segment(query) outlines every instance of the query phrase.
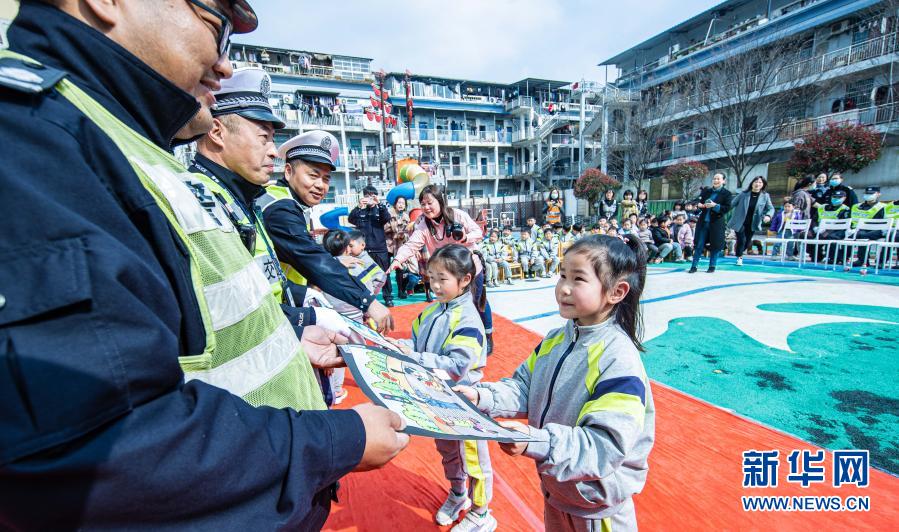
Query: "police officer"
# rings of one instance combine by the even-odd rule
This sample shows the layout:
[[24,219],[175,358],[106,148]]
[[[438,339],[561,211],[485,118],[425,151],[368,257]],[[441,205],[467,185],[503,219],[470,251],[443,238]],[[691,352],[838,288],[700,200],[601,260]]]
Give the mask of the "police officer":
[[828,183],[829,187],[825,193],[823,199],[820,203],[826,206],[829,199],[835,191],[842,191],[846,193],[844,204],[848,209],[858,203],[858,198],[853,188],[844,184],[843,181],[842,175],[838,173],[834,173],[829,179]]
[[297,305],[305,296],[305,286],[307,282],[315,285],[325,292],[363,311],[376,322],[379,331],[393,330],[393,319],[389,312],[361,282],[349,274],[348,269],[315,241],[309,231],[309,211],[324,199],[329,189],[331,172],[336,169],[335,163],[339,155],[338,140],[328,132],[315,130],[295,136],[279,148],[277,155],[285,161],[285,183],[267,187],[265,195],[256,200],[256,204],[261,211],[266,230],[271,239]]
[[[232,77],[222,81],[220,90],[215,93],[216,103],[212,108],[213,128],[197,141],[197,154],[190,170],[196,173],[223,207],[227,217],[270,284],[272,292],[287,317],[300,335],[316,334],[314,328],[303,326],[313,323],[333,328],[337,325],[337,331],[349,337],[350,332],[332,309],[320,308],[300,309],[290,297],[290,292],[283,289],[282,282],[286,280],[280,268],[270,239],[266,233],[254,200],[265,193],[263,185],[269,182],[277,152],[273,140],[275,128],[283,128],[284,123],[273,114],[268,99],[271,83],[268,75],[262,68],[244,68],[235,70]],[[332,399],[331,390],[326,384],[329,379],[319,376],[326,403],[330,404]],[[319,372],[326,371],[320,361],[312,360],[313,364],[323,368]]]
[[[826,220],[848,219],[851,214],[850,208],[845,205],[847,194],[844,190],[834,190],[829,194],[828,205],[819,205],[817,209],[819,222]],[[846,232],[842,230],[826,230],[818,232],[817,237],[820,240],[844,240]],[[828,244],[826,247],[828,260],[832,263],[835,258],[835,246]],[[825,249],[818,245],[818,256],[820,260],[823,256]]]
[[[868,186],[865,190],[862,202],[851,207],[851,216],[854,228],[859,220],[868,219],[885,219],[886,204],[880,202],[880,187],[874,186]],[[886,237],[886,232],[875,230],[859,230],[856,234],[855,238],[859,240],[878,240]],[[854,267],[863,266],[866,261],[860,256],[853,264]]]
[[[4,346],[0,377],[0,509],[5,529],[141,528],[146,529],[320,528],[328,513],[328,500],[319,496],[345,472],[381,466],[403,446],[407,438],[395,432],[402,420],[385,410],[371,407],[340,411],[257,408],[256,404],[283,406],[314,397],[306,386],[299,344],[265,282],[210,190],[170,154],[174,138],[192,138],[212,127],[212,92],[232,71],[226,55],[231,32],[247,33],[256,27],[256,16],[245,0],[189,0],[167,3],[58,0],[51,2],[24,1],[8,34],[12,53],[0,52],[0,207],[4,237],[0,245],[0,345]],[[296,368],[288,382],[301,386],[287,389],[265,377],[274,361]],[[24,178],[40,163],[41,179]],[[259,342],[274,337],[284,344]]]

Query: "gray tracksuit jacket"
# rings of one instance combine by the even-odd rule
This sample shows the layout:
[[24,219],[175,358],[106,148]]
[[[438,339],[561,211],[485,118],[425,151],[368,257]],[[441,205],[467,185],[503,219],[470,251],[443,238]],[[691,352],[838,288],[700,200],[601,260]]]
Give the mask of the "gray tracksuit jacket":
[[447,303],[436,302],[425,308],[413,322],[412,329],[413,353],[406,355],[426,368],[439,368],[447,372],[454,381],[463,384],[471,384],[479,381],[486,363],[485,335],[482,321],[474,304],[471,292],[468,291]]
[[611,319],[597,325],[580,327],[570,320],[564,327],[550,332],[511,377],[494,383],[479,383],[479,409],[494,417],[527,417],[533,435],[543,441],[530,443],[524,453],[535,460],[541,479],[546,503],[561,511],[581,518],[598,519],[615,515],[644,485],[648,469],[647,459],[654,441],[654,408],[649,383],[639,353],[625,332]]

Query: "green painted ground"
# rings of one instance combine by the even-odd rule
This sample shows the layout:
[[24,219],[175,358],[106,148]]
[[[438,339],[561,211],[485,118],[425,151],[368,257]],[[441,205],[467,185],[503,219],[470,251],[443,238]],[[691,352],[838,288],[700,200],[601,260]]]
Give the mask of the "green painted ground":
[[899,336],[899,313],[895,308],[864,306],[809,304],[761,305],[762,310],[777,312],[819,313],[869,317],[891,322],[886,324],[849,323],[816,325],[795,331],[788,340],[793,353],[771,348],[755,341],[726,321],[712,318],[687,318],[672,320],[666,333],[648,342],[644,360],[650,377],[675,388],[830,449],[870,449],[872,464],[899,475],[899,359],[896,347]]
[[[849,272],[835,271],[817,266],[798,268],[795,263],[787,263],[793,266],[781,266],[770,263],[763,265],[754,260],[747,260],[743,266],[736,266],[732,258],[719,259],[717,270],[722,271],[733,271],[788,275],[798,275],[819,278],[824,278],[880,284],[899,285],[899,273],[895,270],[875,275],[870,267],[867,275],[861,275],[856,268]],[[657,266],[666,269],[685,266],[672,263],[663,263]],[[699,269],[704,270],[707,266],[707,261],[702,261]],[[685,269],[689,267],[688,263]]]

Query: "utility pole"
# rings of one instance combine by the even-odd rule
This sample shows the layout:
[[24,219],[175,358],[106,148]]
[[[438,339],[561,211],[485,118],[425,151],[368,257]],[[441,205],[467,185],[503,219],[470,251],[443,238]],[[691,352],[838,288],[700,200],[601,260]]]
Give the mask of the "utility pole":
[[407,121],[407,135],[409,147],[412,148],[411,130],[413,123],[413,103],[411,87],[411,72],[407,69],[404,76],[404,81],[406,97]]

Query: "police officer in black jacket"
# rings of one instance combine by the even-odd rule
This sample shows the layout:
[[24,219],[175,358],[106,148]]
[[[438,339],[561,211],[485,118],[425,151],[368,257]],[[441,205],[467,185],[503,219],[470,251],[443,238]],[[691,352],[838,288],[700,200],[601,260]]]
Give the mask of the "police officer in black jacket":
[[406,437],[393,432],[397,425],[387,410],[302,411],[251,406],[243,399],[195,379],[185,384],[178,356],[203,352],[206,340],[203,318],[192,286],[190,257],[175,229],[110,136],[59,92],[57,81],[63,77],[101,105],[115,119],[158,148],[169,150],[175,138],[194,138],[210,128],[211,92],[232,72],[225,53],[230,29],[246,33],[256,27],[255,15],[244,0],[188,0],[168,3],[59,0],[45,3],[25,0],[8,33],[11,49],[42,63],[43,67],[10,57],[0,58],[0,219],[0,410],[0,517],[3,528],[32,530],[89,529],[307,529],[320,527],[328,513],[328,501],[316,495],[350,470],[372,468],[384,463],[401,448]]
[[[376,322],[379,331],[393,330],[393,319],[389,312],[360,281],[349,274],[347,268],[315,241],[310,232],[311,208],[323,201],[330,187],[330,179],[339,155],[336,137],[324,131],[314,130],[292,137],[278,149],[278,156],[286,161],[284,182],[268,187],[266,194],[256,200],[256,204],[262,211],[264,225],[272,241],[288,280],[299,288],[309,282],[327,293],[362,310]],[[305,291],[294,288],[294,300],[300,305]]]

